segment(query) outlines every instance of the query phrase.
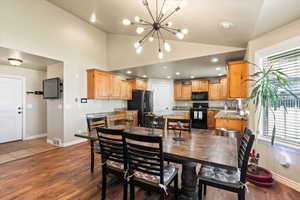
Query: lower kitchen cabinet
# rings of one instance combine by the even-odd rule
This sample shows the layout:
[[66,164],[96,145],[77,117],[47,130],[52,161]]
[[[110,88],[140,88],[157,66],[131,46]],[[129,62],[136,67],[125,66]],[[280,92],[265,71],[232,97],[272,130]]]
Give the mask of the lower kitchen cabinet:
[[238,130],[242,133],[245,127],[246,127],[248,123],[249,122],[245,120],[231,119],[216,119],[216,128],[224,128]]
[[213,110],[209,110],[207,116],[208,120],[207,118],[207,125],[208,129],[215,129],[216,127],[216,121],[215,116],[217,112],[218,111]]

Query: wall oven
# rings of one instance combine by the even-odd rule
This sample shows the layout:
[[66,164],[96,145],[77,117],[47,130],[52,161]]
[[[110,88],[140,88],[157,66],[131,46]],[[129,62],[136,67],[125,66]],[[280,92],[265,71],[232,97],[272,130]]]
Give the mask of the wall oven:
[[208,100],[208,92],[192,92],[192,100],[195,101]]

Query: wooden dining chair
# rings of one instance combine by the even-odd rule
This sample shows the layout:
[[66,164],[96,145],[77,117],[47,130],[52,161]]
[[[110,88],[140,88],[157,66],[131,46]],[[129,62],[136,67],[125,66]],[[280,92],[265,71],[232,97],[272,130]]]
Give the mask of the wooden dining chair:
[[150,128],[159,129],[164,130],[165,128],[165,118],[156,116],[152,115],[154,116],[146,116],[145,119],[145,127]]
[[127,169],[127,162],[124,158],[124,145],[125,137],[122,130],[118,129],[114,129],[102,128],[97,127],[97,133],[101,151],[102,157],[101,155],[102,175],[102,187],[101,200],[105,200],[106,196],[107,184],[107,178],[108,174],[115,175],[118,179],[123,180],[123,199],[125,200],[127,199],[128,185],[126,180],[124,177],[126,173]]
[[[87,124],[88,130],[89,132],[96,131],[97,126],[98,127],[101,128],[107,128],[108,126],[107,117],[105,116],[98,116],[95,114],[93,115],[87,115]],[[90,140],[91,159],[91,166],[90,168],[93,173],[94,169],[94,161],[95,153],[98,154],[100,154],[100,146],[98,142],[94,143],[94,141]]]
[[233,192],[238,194],[238,200],[245,200],[246,181],[246,177],[248,165],[249,156],[252,148],[255,137],[252,133],[250,129],[245,128],[241,141],[238,156],[238,169],[233,167],[226,166],[222,167],[209,165],[202,165],[198,176],[199,180],[199,184],[198,186],[199,190],[198,194],[199,196],[199,200],[202,200],[202,191],[206,196],[206,187],[209,186]]
[[126,137],[125,150],[125,156],[127,160],[128,164],[128,181],[130,185],[130,199],[133,200],[135,199],[135,186],[138,186],[142,188],[147,191],[154,192],[161,194],[161,198],[166,199],[167,195],[167,191],[170,187],[171,183],[175,182],[174,183],[176,194],[178,191],[178,170],[176,167],[169,165],[165,165],[164,162],[163,146],[162,137],[156,136],[150,136],[125,133]]
[[[169,130],[178,131],[184,131],[191,132],[191,120],[187,119],[174,119],[168,118],[167,121],[167,130],[169,134]],[[183,127],[179,127],[178,124],[179,121],[181,123]]]

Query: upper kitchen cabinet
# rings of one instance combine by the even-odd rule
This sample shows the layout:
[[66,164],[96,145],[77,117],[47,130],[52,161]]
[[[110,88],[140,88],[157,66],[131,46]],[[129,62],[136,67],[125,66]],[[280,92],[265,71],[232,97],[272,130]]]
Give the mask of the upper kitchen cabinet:
[[135,79],[130,79],[129,81],[133,90],[147,90],[147,80]]
[[209,88],[209,81],[207,80],[192,80],[192,92],[208,92]]
[[112,83],[111,85],[112,79],[112,74],[107,72],[101,71],[102,70],[90,69],[92,70],[87,70],[87,82],[88,80],[87,87],[87,98],[92,99],[108,99],[111,95],[111,89]]
[[192,96],[192,84],[186,83],[181,82],[183,81],[175,81],[174,84],[174,96],[175,100],[191,100]]
[[220,94],[220,99],[224,99],[228,98],[228,89],[227,82],[227,78],[221,78],[220,81],[220,86],[219,84],[220,91],[219,96]]
[[233,62],[229,62],[227,65],[228,69],[228,97],[231,98],[246,98],[247,96],[248,85],[247,81],[248,77],[248,66],[245,62],[241,61],[237,61]]
[[211,100],[220,99],[220,85],[222,84],[218,83],[209,83],[209,99]]
[[123,100],[127,100],[132,98],[132,91],[130,83],[126,80],[122,80],[122,78],[117,75],[110,72],[107,72],[96,69],[89,69],[91,70],[87,70],[87,98],[92,99],[110,99]]

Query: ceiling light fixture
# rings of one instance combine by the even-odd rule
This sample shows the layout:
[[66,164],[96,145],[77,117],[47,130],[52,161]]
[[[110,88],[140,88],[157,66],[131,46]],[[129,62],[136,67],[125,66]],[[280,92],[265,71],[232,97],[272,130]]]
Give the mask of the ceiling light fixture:
[[211,59],[211,62],[215,63],[219,61],[219,59],[215,57]]
[[163,59],[164,57],[164,51],[169,52],[171,51],[171,45],[165,41],[163,33],[170,33],[176,36],[180,40],[184,39],[185,35],[187,35],[189,31],[185,28],[183,29],[171,28],[173,22],[166,22],[172,15],[186,6],[186,0],[180,0],[179,5],[175,6],[173,10],[170,10],[170,8],[167,4],[166,6],[167,0],[161,0],[161,4],[160,6],[157,0],[155,6],[156,7],[155,12],[156,13],[152,13],[149,6],[148,0],[143,0],[142,2],[151,18],[151,23],[137,16],[134,17],[134,21],[130,21],[129,19],[123,19],[122,23],[127,26],[130,25],[135,25],[137,26],[136,30],[137,34],[142,34],[147,31],[141,40],[140,40],[134,44],[134,48],[140,49],[135,51],[140,55],[144,42],[148,39],[149,42],[153,42],[154,38],[156,38],[158,42],[158,58]]
[[14,66],[20,66],[23,62],[23,60],[14,58],[8,58],[9,63]]
[[90,22],[95,23],[96,23],[96,17],[95,13],[93,13],[90,19]]
[[167,79],[171,79],[171,76],[167,76]]
[[125,73],[129,74],[132,74],[132,71],[129,70]]
[[189,77],[192,79],[194,79],[196,77],[192,75],[192,76]]
[[216,70],[219,71],[221,70],[221,67],[217,67]]
[[180,72],[176,72],[177,77],[179,74],[180,76]]
[[233,23],[226,21],[223,22],[222,23],[221,21],[220,26],[225,29],[229,29],[233,27],[235,25]]
[[146,78],[147,78],[147,75],[144,75],[141,77]]
[[223,74],[221,73],[219,73],[218,76],[223,76]]
[[167,66],[163,66],[163,69],[167,69]]

